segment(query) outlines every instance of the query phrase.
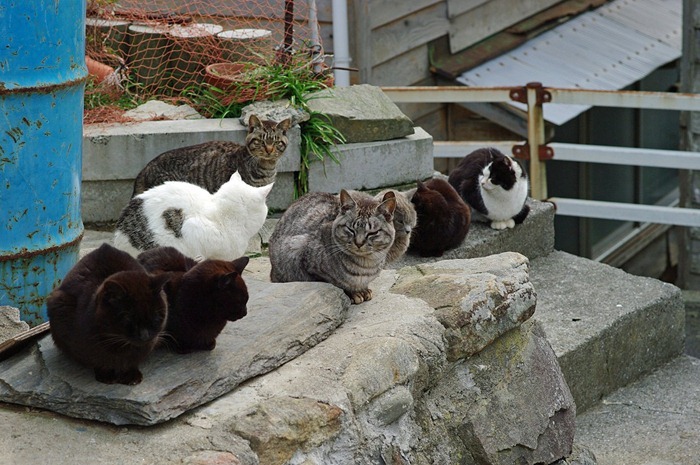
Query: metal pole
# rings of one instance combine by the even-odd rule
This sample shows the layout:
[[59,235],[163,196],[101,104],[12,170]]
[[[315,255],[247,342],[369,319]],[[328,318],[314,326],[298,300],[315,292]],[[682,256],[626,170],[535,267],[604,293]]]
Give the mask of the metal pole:
[[548,197],[546,179],[546,170],[545,163],[540,160],[539,153],[539,148],[545,144],[545,128],[542,103],[539,97],[542,86],[540,83],[528,83],[526,87],[527,88],[528,134],[530,173],[531,197],[540,200],[544,200]]

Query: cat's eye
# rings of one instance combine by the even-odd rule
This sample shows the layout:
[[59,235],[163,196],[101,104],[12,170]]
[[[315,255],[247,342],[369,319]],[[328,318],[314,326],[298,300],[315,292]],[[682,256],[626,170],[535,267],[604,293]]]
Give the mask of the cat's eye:
[[282,151],[284,151],[286,148],[286,144],[282,142],[278,142],[276,145],[277,150]]

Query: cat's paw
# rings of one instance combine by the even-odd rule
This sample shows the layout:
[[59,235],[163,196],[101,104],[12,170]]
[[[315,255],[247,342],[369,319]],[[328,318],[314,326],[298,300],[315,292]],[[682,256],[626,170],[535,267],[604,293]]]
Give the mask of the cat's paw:
[[490,225],[492,229],[501,230],[503,230],[509,228],[513,228],[515,225],[515,221],[512,219],[506,219],[508,220],[496,221],[492,221]]
[[359,304],[363,302],[368,301],[372,299],[372,291],[369,289],[365,289],[363,290],[354,292],[350,291],[346,291],[346,294],[350,297],[352,304]]
[[113,369],[95,368],[94,371],[96,380],[106,384],[113,384],[136,385],[142,382],[142,373],[136,368],[125,371],[118,371]]

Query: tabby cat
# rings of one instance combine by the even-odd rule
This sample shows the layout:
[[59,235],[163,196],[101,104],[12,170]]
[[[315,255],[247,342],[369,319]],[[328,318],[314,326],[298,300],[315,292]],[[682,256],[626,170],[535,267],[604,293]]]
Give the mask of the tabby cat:
[[[394,190],[396,201],[396,206],[393,218],[393,224],[395,231],[395,235],[394,242],[387,255],[386,263],[390,263],[398,259],[405,253],[409,246],[413,229],[416,227],[417,219],[416,211],[413,204],[410,199],[411,194],[401,192]],[[384,190],[375,195],[376,200],[381,201],[388,190]]]
[[216,338],[224,328],[228,321],[235,321],[247,315],[248,290],[242,276],[242,272],[250,259],[244,256],[232,261],[208,260],[198,263],[172,247],[158,247],[142,253],[138,256],[138,261],[149,271],[155,273],[167,273],[172,277],[165,288],[168,299],[169,309],[165,340],[177,353],[188,353],[199,350],[213,350],[216,345]]
[[530,210],[526,203],[529,185],[526,173],[517,161],[505,155],[494,148],[480,148],[465,156],[454,170],[449,175],[448,181],[468,204],[473,208],[473,218],[490,222],[491,228],[499,230],[513,227],[525,220]]
[[281,217],[269,241],[269,255],[272,268],[270,276],[272,282],[311,281],[321,281],[330,283],[342,289],[355,305],[370,300],[373,294],[368,285],[380,274],[395,237],[393,218],[396,204],[394,192],[387,192],[379,202],[366,193],[341,190],[340,195],[316,192],[307,194],[296,200]]
[[93,369],[97,381],[104,383],[134,385],[143,381],[139,367],[156,345],[165,327],[167,312],[167,303],[163,287],[169,277],[165,275],[151,275],[130,255],[107,244],[103,245],[84,256],[66,275],[61,285],[50,294],[47,300],[47,307],[52,337],[58,349],[77,361]]
[[424,257],[433,256],[437,257],[442,256],[445,251],[459,246],[465,238],[469,230],[471,216],[469,207],[450,184],[442,178],[435,178],[424,182],[418,181],[416,190],[411,199],[416,211],[418,219],[416,227],[411,238],[410,249],[417,252]]
[[250,115],[245,146],[229,141],[211,141],[196,145],[179,148],[162,153],[149,162],[136,177],[132,197],[167,181],[182,181],[200,186],[213,193],[230,178],[235,171],[239,172],[246,183],[257,187],[273,183],[276,177],[276,169],[277,163],[284,153],[288,144],[287,131],[291,125],[291,117],[278,123],[273,121],[261,121],[256,115]]

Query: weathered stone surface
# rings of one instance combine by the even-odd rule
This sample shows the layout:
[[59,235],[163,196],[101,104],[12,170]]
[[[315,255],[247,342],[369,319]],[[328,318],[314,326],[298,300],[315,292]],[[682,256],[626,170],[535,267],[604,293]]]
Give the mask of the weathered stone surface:
[[198,113],[195,109],[188,105],[174,105],[158,100],[151,100],[131,110],[125,112],[123,116],[131,119],[135,121],[170,120],[184,120],[203,119],[204,117]]
[[458,437],[472,460],[463,463],[494,464],[527,464],[550,463],[570,455],[575,431],[575,405],[552,350],[537,322],[528,322],[497,340],[480,353],[453,366],[436,388],[427,395],[425,421],[428,425],[442,423],[438,428],[449,438]]
[[529,268],[528,259],[522,255],[510,252],[469,260],[448,260],[401,269],[398,273],[398,279],[390,291],[425,300],[435,311],[435,316],[446,329],[445,335],[448,345],[447,354],[448,360],[453,361],[477,353],[500,336],[530,318],[535,311],[536,295],[528,275]]
[[308,103],[310,110],[320,112],[327,115],[336,129],[344,135],[347,143],[382,141],[404,137],[414,133],[413,123],[378,87],[366,84],[343,87],[338,87],[321,91],[314,93]]
[[8,306],[0,306],[0,343],[1,343],[11,338],[20,333],[29,329],[29,325],[25,322],[20,320],[20,314],[19,309]]
[[552,464],[553,465],[597,465],[597,461],[595,456],[592,451],[588,448],[584,446],[578,444],[574,444],[573,446],[571,455]]
[[286,463],[299,448],[308,449],[318,446],[337,435],[341,426],[340,418],[342,410],[338,407],[306,398],[298,398],[281,396],[266,400],[239,414],[232,423],[232,431],[238,434],[249,442],[252,449],[256,452],[261,463],[270,465]]
[[92,370],[77,364],[56,349],[50,337],[45,337],[29,350],[0,363],[0,400],[53,410],[67,415],[118,424],[151,425],[176,417],[184,412],[229,392],[245,380],[270,371],[299,355],[330,335],[345,317],[350,302],[341,290],[325,283],[297,283],[273,284],[247,279],[251,299],[248,304],[248,316],[229,324],[219,336],[215,351],[179,355],[162,350],[156,351],[142,367],[144,381],[137,386],[107,385],[95,381]]
[[304,122],[308,120],[310,116],[308,113],[299,107],[291,106],[290,101],[285,99],[274,101],[260,101],[251,103],[242,109],[242,113],[239,121],[247,128],[250,115],[254,114],[262,120],[270,120],[278,122],[282,121],[287,118],[292,118],[292,125],[296,125]]

